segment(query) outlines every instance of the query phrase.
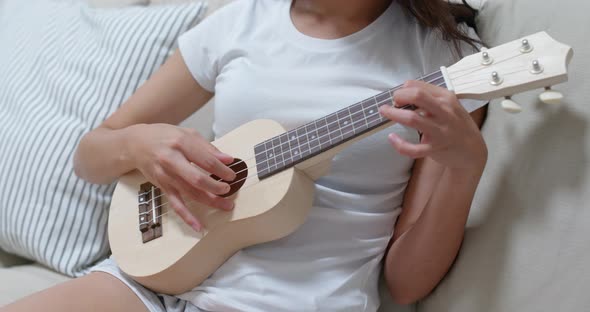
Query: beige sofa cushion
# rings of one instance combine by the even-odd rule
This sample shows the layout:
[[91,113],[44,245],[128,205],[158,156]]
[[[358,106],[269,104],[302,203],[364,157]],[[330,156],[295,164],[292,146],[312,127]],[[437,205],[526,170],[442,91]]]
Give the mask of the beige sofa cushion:
[[535,0],[486,0],[479,22],[482,40],[493,46],[544,29],[556,39],[573,46],[575,53],[570,69],[570,81],[555,88],[565,92],[566,98],[564,105],[550,107],[539,102],[536,97],[540,91],[519,95],[514,98],[523,105],[525,112],[516,116],[507,114],[500,110],[497,100],[492,107],[484,131],[490,152],[490,158],[473,206],[464,244],[454,267],[446,279],[428,299],[418,307],[420,312],[521,311],[590,311],[588,292],[590,288],[590,248],[588,243],[590,236],[590,171],[589,160],[590,150],[589,125],[590,120],[589,89],[590,45],[587,33],[590,23],[587,13],[590,9],[590,2],[582,0],[541,1]]

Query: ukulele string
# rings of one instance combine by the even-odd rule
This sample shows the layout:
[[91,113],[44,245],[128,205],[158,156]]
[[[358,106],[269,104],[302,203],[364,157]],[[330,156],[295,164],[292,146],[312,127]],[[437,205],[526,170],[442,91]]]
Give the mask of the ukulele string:
[[[441,73],[438,73],[441,75],[436,78],[428,81],[424,81],[427,83],[432,83],[437,82],[442,79],[444,79],[444,75],[443,77]],[[319,127],[322,128],[327,127],[342,120],[341,118],[337,118],[336,120],[326,124],[325,126]],[[386,103],[393,99],[389,98],[375,103],[374,105],[378,106],[384,103]],[[388,90],[391,91],[389,92],[398,90],[402,88],[402,86],[401,85]],[[246,160],[250,160],[254,158],[259,155],[263,154],[265,152],[261,152],[256,154],[251,158]],[[298,139],[309,134],[310,133],[305,133],[294,138]],[[364,118],[364,121],[365,120],[377,114],[373,114]],[[331,133],[333,132],[331,132],[317,138],[318,139]],[[441,86],[440,81],[437,85],[437,86]],[[329,115],[327,116],[330,116],[336,114],[334,113]],[[297,127],[296,129],[290,130],[292,131],[298,129]],[[431,75],[429,75],[424,77],[423,78],[427,77]],[[283,145],[284,143],[280,144]]]
[[[228,166],[229,169],[235,166],[246,162],[256,158],[258,156],[268,151],[263,151],[247,159],[236,162]],[[337,129],[337,130],[327,133],[312,140],[318,140],[336,132],[337,131],[341,131],[341,129]],[[295,151],[296,148],[293,148],[274,156],[274,158],[281,156],[287,153]],[[433,83],[438,81],[444,78],[441,73],[441,76],[431,80],[425,82],[427,83]],[[326,127],[328,130],[328,126],[341,121],[339,117],[338,119],[325,125],[320,128]],[[388,102],[391,100],[390,98],[373,104],[377,106]],[[256,165],[243,169],[235,173],[238,174],[253,168],[259,163],[256,163]],[[363,118],[365,121],[369,118],[374,116],[379,115],[378,111],[377,113],[371,114]],[[146,203],[152,202],[150,200],[157,199],[165,194],[161,194],[145,202]],[[153,190],[150,190],[143,193],[137,194],[140,196],[146,195]],[[413,105],[408,104],[398,109],[405,109]],[[390,90],[396,91],[403,86],[398,86]],[[304,134],[296,137],[297,140],[301,137],[308,135],[308,133]],[[442,86],[445,82],[436,84],[436,86]],[[290,159],[292,160],[296,155],[293,155]],[[161,188],[156,187],[155,190],[159,190]],[[217,179],[218,182],[224,179]],[[236,181],[234,183],[243,181],[242,180]],[[144,214],[150,213],[148,212],[142,213]],[[347,134],[351,131],[347,131],[346,134]],[[428,75],[423,78],[429,77]],[[342,137],[345,134],[341,134]],[[353,129],[354,132],[354,126]]]
[[[257,176],[257,174],[253,174],[232,182],[228,185],[232,186],[243,181],[251,178]],[[167,204],[169,202],[165,203],[150,209],[145,212],[138,214],[141,215],[150,214],[153,209],[156,209],[161,207]],[[254,165],[237,172],[236,171],[236,175],[243,172],[256,167],[256,165]],[[167,195],[163,193],[143,203],[148,203],[155,199],[159,198],[165,195]],[[409,104],[399,108],[400,109],[405,109],[415,106],[411,104]],[[255,184],[256,183],[251,184],[243,187],[240,189],[244,189]],[[350,129],[349,131],[341,135],[344,135],[350,133]],[[378,114],[374,114],[370,116],[369,117],[377,115]],[[218,179],[217,182],[222,181],[221,179]],[[187,204],[191,202],[194,202],[192,201],[188,202],[187,203]],[[329,135],[331,133],[329,133],[325,135]],[[154,189],[158,189],[160,188],[156,188]],[[285,152],[286,153],[290,151]]]
[[[460,84],[456,84],[456,86],[463,86],[476,83],[472,88],[477,86],[488,85],[490,80],[487,75],[486,76],[482,76],[482,78],[480,79],[473,79],[468,82],[462,83]],[[526,67],[522,67],[519,69],[517,69],[511,72],[504,73],[504,76],[506,76],[524,72],[528,72],[530,69]]]
[[[252,157],[235,163],[227,167],[231,168],[236,165],[244,163],[253,159],[265,152],[261,152]],[[275,158],[285,155],[290,152],[296,151],[297,147],[295,148],[289,149],[281,153],[273,156]],[[337,128],[337,130],[329,132],[325,134],[314,139],[315,141],[335,133],[342,130]],[[259,164],[257,162],[255,165],[248,167],[236,172],[236,175],[253,168]],[[378,113],[371,114],[367,116],[362,119],[366,122],[370,118],[380,114]],[[143,203],[149,203],[153,200],[163,196],[166,194],[161,194]],[[341,134],[342,138],[345,135],[355,131],[354,126],[353,129]],[[406,109],[413,106],[415,106],[410,104],[397,108],[400,109]],[[386,103],[390,99],[375,103],[377,106],[381,104]],[[150,190],[143,193],[140,193],[139,196],[145,195],[151,192],[153,190]],[[229,184],[230,186],[236,183],[243,181],[245,179],[242,179]],[[443,78],[443,76],[428,82],[435,82]],[[298,155],[292,155],[289,161],[290,161]],[[340,121],[342,119],[338,119],[335,121],[329,124],[335,123]],[[149,210],[141,214],[148,214],[152,210]],[[216,180],[218,182],[224,180],[220,178]],[[155,187],[154,190],[158,190],[161,188]],[[304,134],[296,138],[298,138],[308,134]],[[441,86],[443,84],[437,84],[437,86]],[[322,127],[328,127],[329,123],[328,125]],[[283,160],[284,163],[287,160]]]
[[[512,72],[506,73],[506,75],[509,75],[526,71],[528,71],[528,68],[516,70]],[[251,177],[255,176],[256,174],[249,176],[237,181],[233,181],[230,185],[231,186],[242,181]],[[256,167],[257,164],[249,167],[237,172],[236,174],[243,172]],[[415,106],[411,104],[408,104],[398,108],[399,109],[407,109]],[[379,114],[380,113],[375,113],[364,118],[365,122],[369,118]],[[328,133],[322,136],[318,137],[318,139],[327,136],[339,130],[337,130]],[[353,129],[341,134],[343,136],[350,133],[356,131]],[[278,157],[286,153],[294,151],[296,149],[291,149],[278,155]],[[379,104],[389,101],[387,100],[380,102],[375,105],[381,105]],[[481,79],[474,82],[485,80],[487,84],[488,79]],[[445,83],[435,85],[437,86],[441,86]],[[222,181],[222,179],[218,179],[217,182]],[[436,79],[437,81],[443,77]],[[248,160],[254,159],[253,157]],[[290,160],[294,157],[293,155]]]
[[[469,75],[482,69],[477,67],[471,68],[459,69],[455,71],[449,71],[449,74],[456,74],[462,71],[469,71],[453,78],[456,79]],[[441,73],[433,73],[423,77],[417,80],[421,80],[430,76],[437,74],[441,75],[436,78],[425,82],[432,83],[445,77]],[[237,162],[228,166],[230,168],[231,168],[237,165],[253,159],[259,155],[264,152],[261,152],[248,159]],[[499,64],[510,60],[517,57],[521,56],[521,54],[517,54],[495,62],[495,64]],[[461,84],[456,84],[455,87],[460,86],[479,81],[487,81],[487,79],[482,79],[475,81],[474,80]],[[528,70],[526,69],[512,72],[507,74],[512,74]],[[330,124],[341,121],[339,119],[324,126],[326,127]],[[401,88],[401,86],[398,86],[390,90],[397,90]],[[138,195],[142,196],[152,191],[148,191]],[[154,198],[157,198],[164,195],[162,194]],[[243,170],[242,171],[252,168],[251,167]],[[442,86],[439,83],[438,86]],[[296,138],[304,136],[302,135]],[[222,181],[220,179],[216,181]]]
[[[149,214],[153,209],[157,209],[166,206],[170,204],[170,202],[166,202],[164,203],[159,205],[151,209],[144,213],[140,213],[140,215],[147,214]],[[231,182],[230,186],[236,183],[252,178],[256,176],[256,174],[253,174],[237,181]],[[248,188],[257,184],[260,180],[253,183],[244,186],[239,189],[243,191],[243,190]],[[156,217],[156,218],[160,218],[174,211],[175,210],[169,210],[157,216]],[[187,206],[191,204],[199,202],[198,200],[190,200],[183,203]],[[399,108],[403,109],[407,107],[414,106],[410,104]],[[149,224],[149,222],[143,222],[138,225],[142,226],[141,225]],[[166,194],[161,194],[161,195],[157,197],[160,197]]]
[[[258,175],[256,173],[251,175],[250,175],[243,178],[239,180],[233,182],[229,184],[231,186],[254,177]],[[152,208],[145,212],[139,214],[141,215],[148,214],[155,209],[157,209],[165,206],[169,204],[169,202],[167,202]],[[259,182],[260,182],[260,180],[253,183],[243,187],[240,189],[244,189],[246,188],[254,185]],[[399,108],[400,109],[406,109],[415,105],[409,104]],[[249,167],[240,171],[235,174],[237,174],[252,168],[256,167],[256,165]],[[196,202],[196,200],[192,200],[184,203],[187,205]],[[376,113],[365,118],[366,119],[373,116],[377,115],[380,113]],[[161,194],[158,196],[153,198],[155,199],[163,196],[166,194]],[[168,212],[161,214],[155,218],[158,218],[168,213]],[[437,86],[442,86],[442,84],[438,84]],[[146,223],[140,223],[140,225],[144,224],[148,224]],[[351,131],[349,131],[345,133],[349,133]],[[149,202],[153,199],[149,199],[151,200],[147,202]],[[222,180],[218,180],[216,181],[220,181]],[[326,134],[327,135],[331,133]],[[254,158],[249,158],[252,159]]]
[[[453,77],[453,79],[457,79],[474,73],[482,69],[482,68],[473,67],[471,68],[458,69],[455,71],[448,71],[449,75],[453,75],[463,71],[467,71],[468,72],[462,74],[455,77]],[[520,56],[522,56],[522,54],[515,54],[517,55],[513,55],[501,60],[497,60],[493,63],[496,65],[510,60],[516,58]]]
[[[518,54],[496,62],[494,64],[498,64],[520,56],[520,54]],[[229,166],[230,168],[238,164],[254,159],[259,154],[255,154],[255,156],[248,159],[237,162]],[[476,68],[474,70],[455,77],[455,79],[471,74],[478,71],[480,69]],[[467,82],[465,83],[456,84],[455,87],[469,84],[474,82],[486,80],[486,84],[488,79],[479,79],[481,80]],[[229,186],[242,181],[248,179],[256,175],[252,175],[244,178],[240,180],[232,182]],[[154,209],[160,208],[169,204],[169,202],[160,205],[149,210],[147,213],[151,212]],[[441,76],[430,81],[427,81],[427,83],[432,83],[445,77],[441,75]],[[466,69],[449,72],[451,74],[455,74],[459,72],[472,69],[467,67]],[[529,70],[527,68],[522,70],[518,70],[507,74],[512,74],[521,72]],[[161,217],[171,212],[169,211],[164,213],[157,216],[157,218]],[[241,188],[244,189],[248,187],[257,184],[253,183]],[[190,204],[196,202],[196,200],[192,200],[185,203],[186,204]],[[239,173],[252,168],[256,166],[252,166],[240,171]],[[401,86],[397,86],[391,90],[397,90],[401,88]],[[369,117],[376,115],[375,114],[365,117],[365,121]],[[166,194],[162,194],[154,198],[160,197]],[[340,121],[339,119],[329,124]],[[437,86],[441,86],[445,83],[441,84],[437,84]],[[426,75],[422,79],[427,77],[431,75]],[[404,109],[407,105],[399,109]],[[140,225],[146,224],[148,223],[140,223]],[[332,132],[325,134],[328,135],[332,133]],[[143,194],[149,193],[149,192],[141,193]],[[381,104],[380,102],[375,105]],[[387,102],[388,100],[382,101]],[[321,136],[324,137],[325,135]]]

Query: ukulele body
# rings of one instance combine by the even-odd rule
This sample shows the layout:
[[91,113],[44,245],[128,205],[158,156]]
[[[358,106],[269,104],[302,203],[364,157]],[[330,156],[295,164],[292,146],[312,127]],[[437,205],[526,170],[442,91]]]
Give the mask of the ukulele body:
[[[313,201],[314,182],[310,175],[296,168],[291,168],[259,181],[256,172],[253,145],[283,133],[285,129],[279,124],[270,120],[257,120],[239,127],[213,143],[220,150],[244,161],[248,167],[247,174],[248,178],[238,191],[229,197],[235,199],[235,208],[231,211],[224,211],[208,207],[198,203],[188,203],[189,210],[204,224],[205,231],[196,232],[165,205],[158,210],[160,236],[144,243],[145,235],[140,229],[139,193],[142,185],[147,182],[141,173],[134,171],[121,177],[114,192],[110,209],[108,232],[113,257],[123,271],[139,283],[159,293],[175,295],[191,290],[202,282],[237,251],[249,246],[282,238],[292,232],[304,222]],[[165,204],[168,199],[161,195],[161,204]]]

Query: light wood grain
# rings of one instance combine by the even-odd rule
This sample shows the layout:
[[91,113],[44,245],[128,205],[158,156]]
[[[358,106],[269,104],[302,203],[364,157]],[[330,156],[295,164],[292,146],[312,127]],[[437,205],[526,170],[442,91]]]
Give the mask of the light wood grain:
[[[145,179],[137,170],[121,178],[114,193],[109,220],[109,235],[113,256],[123,271],[147,287],[162,293],[177,294],[190,289],[206,278],[230,256],[238,250],[250,245],[280,238],[290,233],[304,221],[313,199],[313,181],[305,174],[294,168],[286,170],[268,179],[258,181],[256,174],[253,145],[286,131],[278,123],[268,120],[259,120],[244,125],[228,134],[219,140],[213,142],[220,150],[245,160],[249,168],[249,179],[234,197],[236,205],[234,211],[228,212],[214,209],[198,204],[190,205],[191,210],[202,222],[207,229],[201,233],[195,232],[174,213],[167,213],[162,219],[164,236],[144,244],[138,227],[137,193],[140,184],[145,183]],[[166,205],[162,212],[166,212],[170,209]],[[168,201],[164,198],[163,203]]]

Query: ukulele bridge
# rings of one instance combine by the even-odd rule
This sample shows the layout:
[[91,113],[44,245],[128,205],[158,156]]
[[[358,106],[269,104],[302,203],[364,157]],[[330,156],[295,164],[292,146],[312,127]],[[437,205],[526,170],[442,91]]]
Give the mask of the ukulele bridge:
[[162,236],[162,195],[160,189],[151,183],[148,182],[141,185],[138,194],[138,208],[139,212],[138,217],[139,225],[139,229],[142,234],[142,239],[143,243],[146,243]]

